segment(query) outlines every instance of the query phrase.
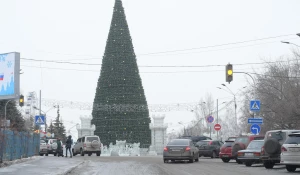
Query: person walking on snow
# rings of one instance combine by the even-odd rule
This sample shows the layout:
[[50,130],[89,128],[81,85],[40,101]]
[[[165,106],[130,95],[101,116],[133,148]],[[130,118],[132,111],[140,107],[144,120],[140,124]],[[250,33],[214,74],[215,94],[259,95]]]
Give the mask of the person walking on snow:
[[68,149],[70,153],[70,155],[71,159],[72,157],[71,147],[73,143],[72,142],[71,135],[69,135],[66,142],[66,158],[68,154]]

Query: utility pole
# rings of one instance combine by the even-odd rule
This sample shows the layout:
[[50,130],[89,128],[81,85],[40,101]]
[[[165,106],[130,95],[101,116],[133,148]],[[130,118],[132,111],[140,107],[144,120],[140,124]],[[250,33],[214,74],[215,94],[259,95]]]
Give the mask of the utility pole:
[[[218,98],[217,101],[217,124],[219,124],[218,121]],[[219,131],[217,131],[217,139],[218,141],[219,137],[218,135]]]
[[[41,91],[40,89],[40,93],[39,97],[40,95],[39,104],[39,116],[41,116]],[[40,131],[41,127],[39,124],[39,129]],[[45,120],[45,126],[46,124],[46,118]]]

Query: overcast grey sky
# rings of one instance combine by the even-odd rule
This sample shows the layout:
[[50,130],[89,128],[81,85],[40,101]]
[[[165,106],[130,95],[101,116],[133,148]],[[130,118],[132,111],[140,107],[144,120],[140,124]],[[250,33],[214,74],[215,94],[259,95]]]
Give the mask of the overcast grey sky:
[[[225,65],[229,62],[233,64],[235,71],[260,72],[263,65],[234,65],[247,63],[259,63],[266,59],[272,59],[284,55],[291,54],[292,45],[281,44],[280,40],[284,40],[300,44],[300,38],[294,34],[300,33],[300,0],[251,0],[246,1],[232,0],[123,0],[123,4],[127,18],[135,51],[148,104],[163,104],[196,102],[208,92],[221,102],[230,100],[231,95],[216,88],[225,82]],[[21,58],[44,60],[59,60],[95,64],[90,66],[82,65],[60,64],[36,61],[21,60],[21,69],[25,72],[21,76],[21,91],[24,95],[29,92],[42,90],[42,98],[51,99],[87,102],[93,102],[97,82],[100,72],[101,64],[113,11],[114,0],[62,0],[0,0],[0,53],[16,51],[21,53]],[[176,127],[179,121],[187,122],[193,118],[193,113],[185,111],[175,111],[166,113],[166,121]],[[86,111],[63,108],[61,113],[67,125],[67,129],[79,121],[79,114],[88,114],[92,111]],[[228,86],[234,93],[247,84],[247,77],[241,74],[235,74],[233,82]],[[272,37],[286,35],[281,37],[216,47],[215,45]],[[150,68],[141,66],[204,66],[195,68]],[[206,47],[207,46],[215,46],[206,48],[160,54],[146,54],[177,50]],[[56,115],[54,110],[48,113],[53,119]],[[44,106],[42,110],[47,111],[50,107]]]

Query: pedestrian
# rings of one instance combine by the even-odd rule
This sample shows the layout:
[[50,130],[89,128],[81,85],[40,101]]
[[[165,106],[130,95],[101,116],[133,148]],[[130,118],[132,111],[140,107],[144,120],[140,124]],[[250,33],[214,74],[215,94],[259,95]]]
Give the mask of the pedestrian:
[[62,148],[62,143],[60,139],[61,138],[57,138],[57,152],[58,156],[63,156],[62,151],[63,153]]
[[73,143],[72,142],[71,135],[69,135],[66,142],[66,158],[68,154],[68,150],[69,150],[70,156],[71,159],[72,157],[71,147]]

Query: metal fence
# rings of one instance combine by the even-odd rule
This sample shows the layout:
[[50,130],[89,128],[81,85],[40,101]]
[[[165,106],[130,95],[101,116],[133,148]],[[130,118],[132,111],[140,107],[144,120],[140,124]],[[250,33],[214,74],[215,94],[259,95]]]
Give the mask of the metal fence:
[[0,132],[0,162],[16,160],[17,159],[30,157],[39,154],[40,144],[40,138],[39,134],[27,132],[19,132],[7,130],[3,131],[2,129]]

